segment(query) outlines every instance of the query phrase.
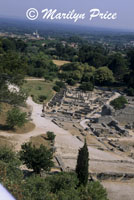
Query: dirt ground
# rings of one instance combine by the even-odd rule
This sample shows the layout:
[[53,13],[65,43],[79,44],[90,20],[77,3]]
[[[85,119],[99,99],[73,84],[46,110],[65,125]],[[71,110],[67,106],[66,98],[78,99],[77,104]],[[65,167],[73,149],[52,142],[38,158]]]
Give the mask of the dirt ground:
[[109,199],[112,200],[134,200],[134,181],[133,183],[125,182],[115,182],[109,181],[106,181],[102,182],[103,186],[107,189]]

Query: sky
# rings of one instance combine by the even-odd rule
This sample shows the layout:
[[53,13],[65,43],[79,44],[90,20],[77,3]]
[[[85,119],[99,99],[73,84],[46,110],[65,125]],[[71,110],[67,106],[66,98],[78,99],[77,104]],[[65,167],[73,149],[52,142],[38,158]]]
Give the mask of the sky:
[[[74,22],[73,20],[56,20],[56,22],[69,23],[80,25],[78,24],[89,26],[101,27],[108,28],[123,29],[130,30],[134,30],[134,10],[133,12],[134,6],[134,0],[0,0],[0,17],[19,18],[28,20],[30,20],[26,18],[26,11],[30,8],[35,8],[39,11],[39,16],[36,20],[42,20],[43,15],[41,12],[42,10],[47,8],[50,9],[57,9],[57,14],[58,12],[67,13],[75,8],[75,12],[82,14],[85,13],[86,15],[84,16],[86,16],[84,20],[78,20],[75,24]],[[113,20],[108,20],[100,19],[100,17],[99,16],[95,17],[90,21],[89,19],[90,15],[90,10],[95,8],[99,9],[101,13],[105,13],[107,11],[111,13],[117,13],[117,19]],[[45,22],[48,19],[44,19]]]

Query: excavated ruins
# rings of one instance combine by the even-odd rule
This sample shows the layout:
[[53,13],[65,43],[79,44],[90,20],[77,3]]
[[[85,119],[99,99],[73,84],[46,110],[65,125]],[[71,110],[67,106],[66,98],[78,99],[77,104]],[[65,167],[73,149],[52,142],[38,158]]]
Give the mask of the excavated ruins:
[[[109,198],[113,200],[117,200],[122,199],[126,200],[125,195],[125,191],[120,190],[118,195],[115,197],[113,188],[116,186],[121,188],[120,184],[126,184],[130,185],[130,192],[132,193],[127,200],[131,200],[134,193],[132,189],[132,185],[134,185],[134,116],[134,98],[126,97],[129,102],[124,109],[116,111],[110,105],[110,101],[122,95],[116,91],[111,91],[101,88],[97,88],[92,92],[81,92],[78,88],[74,87],[69,87],[62,90],[54,96],[51,100],[45,107],[42,117],[45,116],[45,118],[51,119],[53,123],[57,125],[61,128],[68,131],[72,136],[72,141],[67,138],[63,137],[63,146],[56,146],[56,159],[59,166],[63,170],[67,171],[75,169],[78,150],[85,138],[86,137],[87,142],[90,156],[89,163],[89,178],[96,179],[100,180],[108,190]],[[80,146],[75,144],[80,142],[82,142]],[[113,184],[114,182],[114,186],[109,186]],[[124,197],[122,196],[124,191]]]

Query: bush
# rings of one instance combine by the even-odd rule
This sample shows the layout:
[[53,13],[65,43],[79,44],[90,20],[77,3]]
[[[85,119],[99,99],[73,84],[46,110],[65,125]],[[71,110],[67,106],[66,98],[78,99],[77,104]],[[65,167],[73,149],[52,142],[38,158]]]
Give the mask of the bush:
[[2,162],[16,166],[19,166],[20,164],[20,162],[18,158],[16,153],[12,151],[12,149],[8,147],[0,147],[0,161],[4,161]]
[[65,88],[65,83],[61,81],[56,81],[56,83],[55,83],[58,87],[63,88]]
[[49,140],[53,142],[56,136],[55,136],[53,132],[48,131],[47,134],[48,141]]
[[60,87],[56,85],[56,86],[53,87],[53,90],[57,92],[60,92]]
[[27,119],[27,114],[25,112],[21,112],[19,108],[13,108],[13,109],[7,112],[7,118],[6,122],[9,127],[9,128],[13,129],[15,126],[20,127],[22,127],[27,121],[26,117]]
[[117,98],[110,102],[110,106],[111,105],[115,108],[113,109],[120,110],[118,109],[123,109],[127,103],[128,103],[126,98],[123,96],[121,96]]
[[30,199],[35,200],[55,200],[52,195],[51,193],[50,195],[49,189],[49,185],[46,183],[45,179],[40,177],[36,175],[35,177],[35,175],[33,176],[32,176],[26,179],[25,182],[24,181],[22,188],[23,186],[24,196],[24,200],[32,200]]
[[128,88],[126,92],[128,96],[134,96],[134,88]]
[[94,87],[93,83],[89,82],[83,82],[80,86],[79,88],[84,91],[93,91]]
[[44,77],[45,81],[52,81],[54,78],[53,77],[49,75],[45,75]]
[[67,84],[73,86],[76,84],[76,81],[71,78],[70,78],[65,82],[69,83]]
[[42,87],[40,86],[39,85],[37,89],[39,90],[42,90]]
[[19,159],[18,160],[18,155],[14,152],[13,151],[11,148],[7,147],[0,147],[0,183],[4,185],[18,200],[22,200],[22,193],[20,185],[21,185],[21,181],[23,177],[23,173],[22,172],[19,168],[19,167],[21,163]]
[[47,99],[47,96],[43,95],[39,95],[38,98],[39,101],[42,102]]
[[49,185],[50,189],[50,193],[55,194],[57,198],[55,199],[66,200],[80,200],[79,193],[78,188],[77,190],[78,181],[77,177],[75,173],[71,173],[61,172],[61,173],[48,177],[47,176],[47,181]]
[[95,181],[91,182],[88,183],[86,188],[82,186],[82,187],[79,188],[80,194],[80,199],[83,200],[108,200],[107,195],[106,189],[100,184],[101,183],[97,181],[93,182]]
[[0,182],[17,200],[22,200],[23,198],[22,190],[21,186],[21,182],[23,177],[23,173],[22,172],[19,168],[11,164],[4,163],[3,161],[0,161]]
[[52,160],[53,156],[52,152],[45,147],[46,146],[41,145],[39,146],[41,147],[37,148],[30,143],[26,143],[21,146],[22,148],[22,150],[20,152],[20,158],[23,162],[29,169],[33,169],[34,172],[38,174],[40,174],[41,169],[46,170],[44,171],[49,171],[53,165],[53,161]]

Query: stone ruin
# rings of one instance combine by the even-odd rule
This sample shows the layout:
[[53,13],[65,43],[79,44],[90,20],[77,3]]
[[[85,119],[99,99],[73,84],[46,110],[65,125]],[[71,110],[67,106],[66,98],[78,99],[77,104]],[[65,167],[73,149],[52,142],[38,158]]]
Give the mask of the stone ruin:
[[[134,128],[134,101],[132,106],[132,103],[131,105],[129,100],[129,103],[129,104],[124,107],[126,108],[119,110],[114,110],[114,108],[108,104],[106,104],[102,107],[101,116],[95,120],[94,121],[96,124],[96,128],[93,128],[93,133],[98,137],[106,135],[105,133],[110,133],[107,135],[111,135],[128,136],[129,134],[129,133],[128,129],[133,130]],[[100,128],[98,129],[97,127],[99,126]],[[91,123],[90,126],[92,129]],[[109,128],[109,131],[108,130]]]
[[[130,105],[129,104],[123,109],[118,111],[114,110],[112,106],[109,104],[111,99],[116,94],[113,91],[101,90],[97,88],[92,92],[84,92],[75,87],[67,87],[69,88],[64,88],[59,91],[61,92],[56,93],[56,94],[48,104],[46,111],[46,115],[53,118],[55,122],[57,121],[61,122],[65,121],[70,122],[79,122],[84,119],[89,119],[88,127],[92,132],[92,133],[98,137],[121,136],[127,136],[129,133],[128,129],[129,129],[133,128],[134,124],[134,105]],[[132,99],[130,100],[134,104],[134,100],[133,102]],[[124,125],[121,124],[123,121]]]
[[99,110],[104,104],[113,94],[112,92],[106,92],[99,90],[94,90],[94,92],[84,92],[75,87],[69,87],[67,88],[61,89],[61,91],[57,93],[56,94],[48,104],[46,111],[46,113],[49,117],[50,115],[54,118],[63,121],[68,121],[81,120],[85,118],[86,118],[86,116],[92,112],[95,112],[97,108]]

